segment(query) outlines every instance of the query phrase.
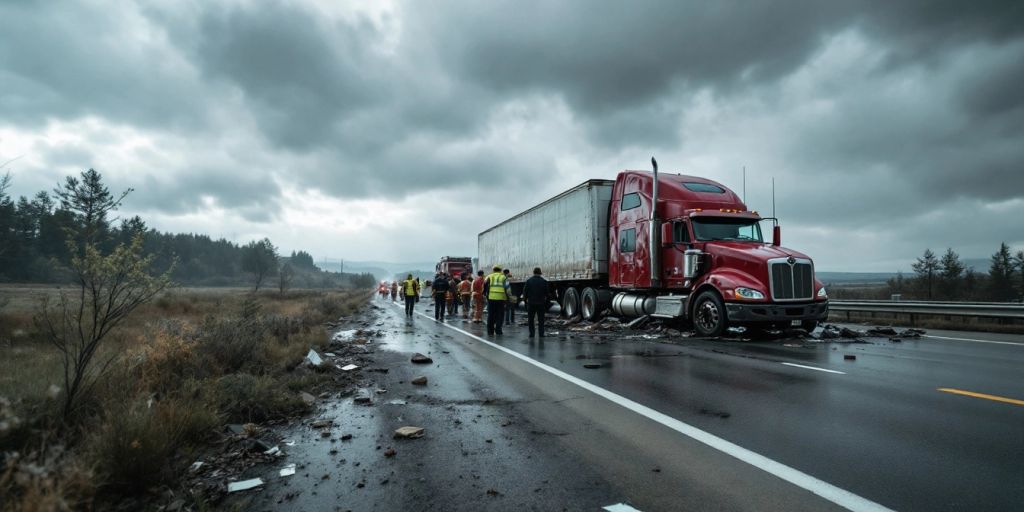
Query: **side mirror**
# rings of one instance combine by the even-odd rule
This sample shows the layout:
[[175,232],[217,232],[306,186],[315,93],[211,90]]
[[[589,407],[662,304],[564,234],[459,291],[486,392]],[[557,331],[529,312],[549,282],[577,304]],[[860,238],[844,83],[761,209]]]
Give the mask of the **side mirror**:
[[778,224],[773,227],[773,238],[772,245],[777,246],[781,246],[781,228]]
[[673,223],[669,222],[665,222],[661,224],[661,247],[670,247],[674,245],[673,234]]

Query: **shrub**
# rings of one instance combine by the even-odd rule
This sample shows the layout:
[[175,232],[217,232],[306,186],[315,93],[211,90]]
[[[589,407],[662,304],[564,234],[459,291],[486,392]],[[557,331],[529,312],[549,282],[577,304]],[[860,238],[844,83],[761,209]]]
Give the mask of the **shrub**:
[[243,373],[223,376],[217,382],[218,409],[226,415],[229,421],[240,423],[260,422],[272,419],[281,419],[309,410],[309,405],[279,382],[268,376],[255,376]]
[[163,479],[172,468],[173,457],[177,449],[186,443],[201,439],[220,424],[220,419],[214,411],[200,401],[175,398],[152,403],[142,400],[130,400],[119,407],[113,407],[89,436],[87,447],[107,485],[117,490],[131,492],[142,491]]
[[24,454],[13,452],[6,453],[4,463],[0,470],[0,511],[6,512],[10,511],[33,512],[88,509],[95,493],[94,474],[86,465],[59,446],[53,446],[45,452],[31,452]]

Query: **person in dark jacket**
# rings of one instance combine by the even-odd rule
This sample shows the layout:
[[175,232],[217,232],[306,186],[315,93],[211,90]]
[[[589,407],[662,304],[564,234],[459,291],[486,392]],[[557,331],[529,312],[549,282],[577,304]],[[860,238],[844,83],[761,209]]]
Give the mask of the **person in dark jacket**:
[[539,267],[534,269],[533,276],[526,281],[522,290],[522,294],[527,306],[529,337],[534,337],[535,331],[535,318],[536,320],[536,326],[540,337],[545,337],[544,333],[545,313],[549,304],[548,300],[549,286],[547,281],[543,278],[541,269]]
[[443,272],[437,275],[432,286],[432,293],[434,294],[435,316],[435,320],[443,322],[445,315],[447,303],[447,294],[450,288],[448,278]]

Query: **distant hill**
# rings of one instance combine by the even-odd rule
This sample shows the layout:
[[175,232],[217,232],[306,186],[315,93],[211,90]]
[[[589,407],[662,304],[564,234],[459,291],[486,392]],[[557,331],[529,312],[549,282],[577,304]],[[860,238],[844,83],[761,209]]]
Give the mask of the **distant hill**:
[[[411,271],[428,274],[432,278],[436,262],[425,262],[399,263],[375,261],[354,261],[344,260],[344,273],[369,273],[374,275],[377,281],[390,280],[396,275],[400,274],[404,275]],[[339,260],[324,260],[315,262],[319,268],[336,272],[340,269],[340,264]]]
[[816,272],[816,278],[825,283],[842,283],[846,284],[859,283],[885,283],[887,280],[896,276],[895,272],[888,273],[868,272],[819,272]]

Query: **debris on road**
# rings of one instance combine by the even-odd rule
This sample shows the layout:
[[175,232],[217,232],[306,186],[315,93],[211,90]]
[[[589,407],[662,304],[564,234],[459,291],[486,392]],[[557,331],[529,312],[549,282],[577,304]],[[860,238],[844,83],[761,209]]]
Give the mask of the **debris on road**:
[[599,363],[586,363],[582,366],[587,369],[598,369],[602,367],[603,366]]
[[310,349],[306,356],[306,360],[310,365],[315,367],[319,367],[323,364],[323,360],[319,354],[317,353],[315,349]]
[[428,381],[427,377],[425,376],[420,376],[413,378],[410,382],[414,385],[427,385]]
[[343,371],[351,371],[359,368],[360,367],[354,364],[349,364],[348,365],[339,368]]
[[394,438],[400,438],[413,439],[423,437],[425,434],[425,429],[422,427],[408,426],[404,426],[394,431]]
[[333,420],[329,419],[320,419],[322,420],[317,420],[311,423],[311,427],[316,429],[325,428],[330,428],[333,424]]
[[626,327],[630,329],[639,329],[643,327],[650,319],[650,315],[644,315],[633,320],[626,324]]
[[299,393],[300,398],[307,404],[311,405],[315,403],[316,399],[313,395],[304,391]]
[[417,364],[430,364],[433,362],[431,358],[420,353],[416,353],[411,357],[411,362]]
[[354,403],[363,405],[367,405],[372,403],[372,396],[367,389],[362,389],[354,398]]
[[296,472],[296,463],[292,463],[285,466],[279,470],[279,477],[293,476]]
[[384,456],[389,458],[394,456],[398,453],[394,449],[389,447],[384,453]]
[[845,354],[843,359],[849,361],[856,360],[856,355],[850,354]]
[[243,491],[255,488],[264,485],[264,481],[260,478],[227,483],[227,490],[229,493]]

